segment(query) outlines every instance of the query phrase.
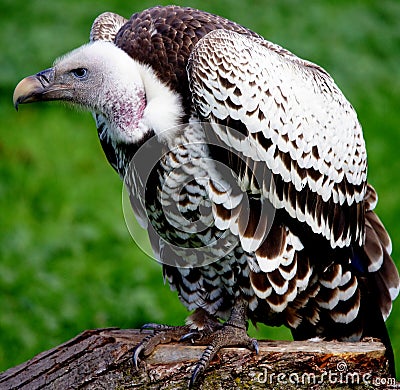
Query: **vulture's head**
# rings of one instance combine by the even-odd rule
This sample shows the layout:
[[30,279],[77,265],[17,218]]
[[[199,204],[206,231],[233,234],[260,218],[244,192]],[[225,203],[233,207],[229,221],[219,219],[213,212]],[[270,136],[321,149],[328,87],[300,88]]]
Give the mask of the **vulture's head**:
[[96,41],[76,49],[55,61],[54,66],[20,81],[14,92],[13,100],[16,108],[21,104],[35,102],[56,100],[63,101],[103,116],[108,123],[109,136],[118,143],[132,143],[139,142],[149,131],[158,134],[171,127],[178,125],[182,114],[179,96],[173,92],[165,85],[161,83],[150,67],[141,64],[133,59],[125,52],[110,42]]

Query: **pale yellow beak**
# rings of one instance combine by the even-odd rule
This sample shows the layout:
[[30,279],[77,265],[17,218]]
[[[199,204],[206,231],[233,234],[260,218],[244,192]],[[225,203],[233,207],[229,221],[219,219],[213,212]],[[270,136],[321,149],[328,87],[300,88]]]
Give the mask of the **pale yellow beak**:
[[49,68],[35,75],[29,76],[20,81],[16,87],[14,91],[13,97],[13,101],[14,107],[18,110],[19,104],[29,103],[34,102],[48,100],[56,100],[58,96],[54,93],[56,90],[53,85],[54,77],[54,68]]

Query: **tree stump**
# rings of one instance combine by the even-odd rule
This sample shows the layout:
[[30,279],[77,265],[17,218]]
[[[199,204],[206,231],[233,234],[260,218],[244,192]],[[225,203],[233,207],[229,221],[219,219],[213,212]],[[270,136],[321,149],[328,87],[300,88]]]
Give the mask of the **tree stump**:
[[[139,370],[135,369],[131,360],[133,347],[148,333],[135,330],[125,330],[111,328],[85,331],[73,339],[55,348],[41,353],[32,359],[0,374],[0,389],[62,389],[176,389],[187,388],[191,373],[205,346],[180,343],[161,345],[140,365]],[[339,387],[343,389],[360,389],[397,387],[394,378],[390,378],[384,344],[373,339],[355,343],[315,341],[259,341],[259,355],[242,348],[226,348],[221,350],[195,386],[196,389],[263,389],[267,388],[286,389],[330,389]]]

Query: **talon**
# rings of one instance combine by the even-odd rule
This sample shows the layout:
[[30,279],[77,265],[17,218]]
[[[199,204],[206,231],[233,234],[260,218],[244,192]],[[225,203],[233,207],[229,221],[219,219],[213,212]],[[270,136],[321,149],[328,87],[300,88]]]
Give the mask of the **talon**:
[[142,344],[139,344],[134,350],[133,352],[132,359],[136,369],[137,371],[139,368],[140,360],[139,356],[142,351],[143,351],[144,347]]
[[192,343],[197,340],[201,339],[202,337],[201,333],[197,331],[193,331],[186,334],[181,337],[180,341],[188,341],[188,340],[192,342]]
[[256,354],[258,355],[259,353],[259,347],[258,343],[256,339],[253,339],[252,342],[252,347],[253,347]]
[[194,370],[190,380],[189,387],[193,386],[193,385],[200,374],[208,367],[210,362],[215,355],[221,347],[218,343],[218,339],[215,340],[217,345],[216,347],[214,344],[210,344],[204,351],[201,356]]
[[189,390],[192,389],[196,380],[200,374],[200,373],[205,369],[198,365],[196,365],[196,367],[193,372],[189,382],[189,387],[188,385]]

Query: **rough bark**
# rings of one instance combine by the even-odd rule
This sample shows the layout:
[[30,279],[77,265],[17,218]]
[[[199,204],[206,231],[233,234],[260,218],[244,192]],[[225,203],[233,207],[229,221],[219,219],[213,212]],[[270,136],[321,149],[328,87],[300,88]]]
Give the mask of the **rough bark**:
[[[113,328],[86,331],[69,341],[51,350],[41,353],[32,359],[0,374],[0,389],[161,389],[174,389],[187,388],[192,369],[205,347],[181,343],[177,344],[160,345],[141,365],[137,372],[131,362],[132,349],[145,335],[137,330],[122,330]],[[258,356],[242,348],[228,348],[221,350],[209,368],[196,385],[197,389],[263,389],[267,388],[286,389],[315,389],[346,388],[357,389],[376,388],[377,383],[386,388],[395,383],[388,373],[388,365],[383,344],[375,340],[367,340],[359,343],[322,342],[259,341],[260,350]]]

